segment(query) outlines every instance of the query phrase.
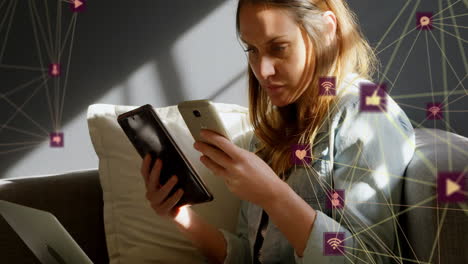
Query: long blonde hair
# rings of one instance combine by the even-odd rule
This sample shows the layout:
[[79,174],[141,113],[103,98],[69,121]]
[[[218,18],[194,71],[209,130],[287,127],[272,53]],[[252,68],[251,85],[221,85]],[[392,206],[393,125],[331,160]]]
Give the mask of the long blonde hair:
[[[262,144],[256,152],[263,159],[268,162],[278,176],[285,180],[286,171],[292,166],[291,159],[291,146],[295,144],[306,144],[313,145],[318,129],[326,118],[334,96],[319,96],[319,78],[323,76],[335,76],[338,88],[348,73],[356,73],[361,77],[371,80],[377,61],[376,57],[367,41],[363,36],[358,25],[356,16],[343,0],[239,0],[237,9],[236,22],[237,34],[239,38],[240,31],[239,15],[241,7],[246,4],[258,4],[266,6],[282,8],[290,13],[312,43],[313,53],[308,50],[308,64],[315,65],[311,71],[313,76],[309,86],[302,91],[297,91],[294,103],[284,107],[277,107],[272,105],[265,91],[260,86],[251,68],[248,67],[249,101],[249,110],[250,120],[253,126],[255,135]],[[329,9],[336,15],[337,23],[335,41],[329,46],[325,48],[325,24],[321,14]]]

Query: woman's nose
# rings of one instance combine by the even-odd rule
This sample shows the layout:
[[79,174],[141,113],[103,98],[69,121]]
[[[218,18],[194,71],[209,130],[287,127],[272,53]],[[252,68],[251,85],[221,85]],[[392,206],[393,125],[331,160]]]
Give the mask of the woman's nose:
[[266,80],[271,76],[275,74],[275,69],[274,65],[273,60],[269,58],[266,56],[265,56],[260,59],[259,68],[260,74],[263,79]]

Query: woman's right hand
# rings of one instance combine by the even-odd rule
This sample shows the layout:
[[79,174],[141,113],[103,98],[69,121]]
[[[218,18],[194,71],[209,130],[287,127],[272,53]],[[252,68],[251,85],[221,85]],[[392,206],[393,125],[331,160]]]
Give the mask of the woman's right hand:
[[[141,167],[141,173],[145,181],[146,189],[146,198],[151,204],[151,206],[158,215],[170,218],[185,237],[193,242],[193,244],[211,261],[208,263],[223,263],[227,251],[224,236],[216,227],[207,222],[188,206],[182,206],[181,208],[186,210],[180,219],[176,218],[179,212],[179,208],[174,208],[177,203],[181,198],[184,190],[180,189],[171,196],[167,198],[168,195],[174,187],[178,179],[174,174],[163,187],[159,183],[160,174],[162,166],[162,161],[158,158],[153,167],[150,169],[151,157],[148,153],[143,160]],[[189,219],[190,224],[188,226],[185,219]]]
[[151,206],[156,213],[160,216],[165,217],[169,217],[173,219],[177,216],[178,208],[174,208],[177,203],[181,198],[183,194],[183,190],[181,189],[177,190],[172,196],[168,197],[168,195],[174,187],[178,180],[176,175],[172,175],[170,179],[162,186],[161,186],[159,181],[162,164],[162,160],[158,159],[155,161],[153,168],[150,168],[151,158],[150,154],[147,154],[143,160],[141,167],[141,173],[144,179],[146,188],[146,199],[150,202]]

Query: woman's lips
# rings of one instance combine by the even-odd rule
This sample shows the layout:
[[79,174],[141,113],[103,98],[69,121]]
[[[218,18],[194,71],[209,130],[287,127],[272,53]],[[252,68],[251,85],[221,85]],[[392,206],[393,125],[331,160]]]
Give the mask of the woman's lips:
[[282,89],[283,88],[285,87],[281,85],[269,85],[271,86],[267,86],[267,90],[271,92],[276,92]]

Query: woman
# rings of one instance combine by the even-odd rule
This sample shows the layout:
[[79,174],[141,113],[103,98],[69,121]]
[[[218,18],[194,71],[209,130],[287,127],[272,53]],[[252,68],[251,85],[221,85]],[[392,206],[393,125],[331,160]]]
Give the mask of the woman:
[[[398,209],[389,204],[399,204],[402,174],[414,151],[414,131],[406,116],[390,97],[385,98],[380,92],[360,99],[361,84],[371,84],[369,80],[376,63],[372,51],[360,33],[353,14],[343,0],[239,0],[237,12],[237,32],[248,54],[249,68],[249,104],[250,118],[255,132],[249,151],[242,149],[215,133],[204,129],[201,136],[217,148],[201,142],[195,142],[194,147],[203,154],[200,159],[214,174],[224,179],[228,189],[242,200],[236,234],[211,226],[189,209],[191,228],[177,225],[211,263],[388,263],[399,259],[396,244],[396,216]],[[157,184],[162,163],[159,159],[153,169],[149,168],[150,160],[147,156],[142,165],[142,173],[147,184],[147,198],[156,212],[161,216],[176,217],[174,206],[183,193],[178,191],[171,197],[166,197],[177,181],[176,176],[162,187]],[[333,76],[336,81],[336,95],[323,93],[319,78]],[[366,112],[360,108],[365,103],[378,108],[376,112]]]

